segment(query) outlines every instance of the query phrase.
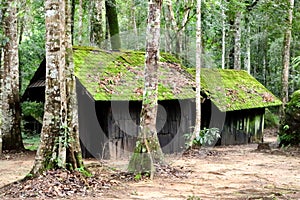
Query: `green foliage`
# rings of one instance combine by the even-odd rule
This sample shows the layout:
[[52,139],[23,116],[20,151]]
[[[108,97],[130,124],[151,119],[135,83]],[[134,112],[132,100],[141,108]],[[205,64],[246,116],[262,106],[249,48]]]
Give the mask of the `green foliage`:
[[38,120],[42,119],[44,111],[44,104],[41,102],[32,102],[26,101],[21,104],[22,112],[23,116],[32,116],[36,118],[38,118]]
[[281,123],[280,128],[279,136],[280,144],[285,146],[290,145],[299,145],[300,143],[300,123],[299,125],[300,117],[300,89],[292,94],[290,101],[288,102],[284,111],[284,118]]
[[211,145],[221,137],[220,134],[219,129],[217,128],[211,128],[209,129],[205,128],[202,130],[200,130],[200,132],[199,136],[195,138],[194,143],[195,144],[200,146],[205,145]]
[[141,180],[142,178],[142,174],[141,173],[137,173],[134,177],[134,180],[137,181]]
[[[22,125],[23,133],[26,135],[31,135],[40,134],[38,133],[32,132],[30,129],[30,132],[24,128],[27,126],[25,125],[29,122],[25,120],[28,117],[32,117],[41,124],[42,124],[43,120],[44,108],[44,104],[40,102],[32,102],[26,101],[21,104],[22,114]],[[35,148],[34,146],[33,148]]]
[[[218,128],[203,128],[205,129],[200,130],[199,136],[196,137],[193,141],[193,145],[198,146],[208,145],[212,145],[215,142],[221,137],[220,132]],[[187,141],[189,141],[189,140],[192,135],[190,134],[191,133],[183,135],[185,136]]]
[[265,128],[271,128],[278,127],[279,125],[279,115],[277,113],[273,112],[269,109],[266,109],[265,116]]
[[294,88],[300,88],[300,56],[298,56],[292,59],[290,76],[290,80],[289,85],[293,87]]
[[22,40],[19,46],[19,60],[21,76],[21,95],[25,90],[25,89],[37,68],[39,67],[40,62],[44,59],[45,53],[45,33],[44,8],[44,2],[39,0],[32,0],[27,6],[20,9],[28,9],[22,17],[26,25],[22,36]]

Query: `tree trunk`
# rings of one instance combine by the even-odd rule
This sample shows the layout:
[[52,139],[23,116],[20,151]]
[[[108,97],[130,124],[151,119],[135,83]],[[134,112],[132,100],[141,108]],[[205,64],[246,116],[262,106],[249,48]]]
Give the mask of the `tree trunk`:
[[136,11],[135,0],[132,0],[131,16],[132,25],[134,36],[135,37],[134,40],[135,45],[134,43],[135,50],[139,50],[139,45],[138,47],[139,42],[138,33],[136,19]]
[[289,93],[288,90],[289,73],[290,59],[290,48],[291,38],[292,24],[293,16],[294,0],[289,0],[288,20],[287,29],[284,36],[283,53],[283,60],[282,79],[282,89],[281,93],[282,101],[282,110],[281,114],[283,115],[283,113],[285,106],[288,101],[288,97]]
[[225,63],[226,55],[226,18],[225,9],[226,8],[222,7],[222,69],[225,69],[225,64],[226,62]]
[[248,15],[245,16],[246,32],[246,49],[245,64],[245,68],[250,75],[251,72],[251,41],[250,36],[251,30],[250,26],[249,17]]
[[78,16],[78,45],[80,46],[82,45],[82,41],[83,27],[83,3],[82,1],[84,0],[79,0]]
[[141,113],[140,128],[139,135],[134,153],[130,161],[129,165],[128,170],[139,173],[140,172],[151,172],[151,178],[153,178],[154,172],[154,163],[163,163],[163,154],[159,142],[157,134],[156,126],[157,110],[158,88],[158,79],[157,75],[158,71],[159,51],[160,45],[160,17],[162,2],[162,0],[149,0],[149,6],[147,28],[147,33],[146,56],[145,62],[144,81],[144,87],[142,109]]
[[71,9],[70,14],[71,20],[70,24],[71,22],[70,26],[71,24],[71,31],[70,29],[71,33],[71,43],[73,46],[74,42],[74,33],[75,17],[75,12],[76,4],[76,0],[72,0],[70,4],[71,8],[69,9]]
[[[0,156],[2,153],[2,130],[3,114],[3,110],[2,103],[3,101],[2,96],[3,90],[3,73],[4,75],[3,68],[3,64],[2,66],[3,60],[3,47],[4,46],[0,45]],[[1,7],[0,9],[0,37],[4,39],[3,28],[4,27],[2,15],[3,11]],[[3,2],[1,1],[0,1],[1,3]]]
[[194,131],[190,141],[189,147],[192,147],[193,141],[195,137],[199,137],[200,132],[201,128],[201,69],[202,45],[201,38],[202,40],[201,27],[201,0],[197,0],[197,9],[196,13],[197,17],[196,32],[196,98],[195,103],[196,101],[196,107],[195,124]]
[[188,17],[190,13],[192,6],[193,1],[189,0],[184,0],[185,7],[182,20],[181,23],[177,23],[173,9],[172,2],[172,0],[169,0],[166,2],[167,6],[167,13],[168,17],[166,19],[170,21],[169,23],[172,25],[173,29],[175,32],[176,37],[175,38],[175,51],[177,55],[180,55],[183,49],[183,35],[185,28],[186,24],[188,21]]
[[111,42],[111,46],[112,50],[119,50],[121,47],[121,41],[119,33],[119,27],[117,11],[116,4],[116,0],[105,0],[106,15],[108,22],[110,37]]
[[2,86],[2,108],[3,120],[1,128],[2,128],[2,144],[3,150],[23,150],[24,148],[21,135],[21,113],[19,91],[19,67],[18,44],[18,38],[17,15],[17,3],[12,0],[8,0],[2,3],[8,7],[4,15],[4,32],[8,40],[4,47],[4,61],[3,65]]
[[90,41],[92,45],[97,45],[95,46],[101,47],[101,44],[104,39],[103,33],[102,18],[102,14],[103,0],[95,0],[91,1],[92,5],[91,24],[91,34]]
[[236,13],[234,25],[235,30],[234,41],[234,69],[239,70],[241,70],[241,24],[240,26],[241,20],[241,12],[239,11]]
[[[3,99],[2,100],[3,86],[2,88],[3,84],[3,77],[2,79],[3,71],[2,61],[3,55],[3,49],[4,48],[0,47],[0,156],[2,153],[2,127],[1,129],[2,125],[3,120],[4,122],[3,115],[3,109],[2,105]],[[2,25],[2,21],[0,21],[1,26]],[[1,27],[0,30],[1,32]]]
[[44,171],[49,169],[64,168],[71,170],[83,167],[79,143],[76,100],[75,87],[75,82],[73,62],[72,58],[71,13],[71,0],[65,0],[59,3],[55,0],[47,0],[45,3],[46,17],[46,92],[43,125],[41,135],[41,142],[37,152],[34,166],[31,173],[37,175]]
[[68,146],[66,154],[66,161],[72,169],[80,168],[83,169],[84,167],[83,163],[81,150],[79,136],[79,129],[78,124],[79,126],[78,115],[78,106],[76,88],[76,79],[74,70],[72,41],[71,23],[70,12],[70,0],[66,0],[68,1],[66,8],[66,42],[65,40],[66,48],[66,56],[65,77],[66,95],[66,119],[65,121],[68,128]]

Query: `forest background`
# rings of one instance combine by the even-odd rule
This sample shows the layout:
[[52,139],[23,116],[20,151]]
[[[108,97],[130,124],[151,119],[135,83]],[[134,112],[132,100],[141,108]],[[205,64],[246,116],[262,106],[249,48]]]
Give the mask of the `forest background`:
[[[290,55],[291,63],[289,67],[289,86],[288,90],[290,94],[299,88],[300,82],[299,58],[300,50],[299,45],[300,27],[298,23],[300,3],[296,0],[293,10],[293,25],[289,25],[289,16],[290,2],[286,0],[245,0],[241,1],[233,0],[204,0],[202,4],[202,57],[203,67],[216,68],[226,68],[245,69],[278,97],[282,97],[282,83],[284,40],[286,31],[291,28],[292,36]],[[93,0],[89,1],[81,0],[73,0],[73,45],[96,46],[106,49],[114,49],[114,44],[110,43],[112,37],[120,37],[120,48],[125,49],[134,49],[145,50],[145,34],[148,2],[140,0],[130,0],[126,1],[116,0]],[[34,73],[45,56],[45,30],[44,1],[36,0],[21,0],[15,2],[17,7],[19,47],[20,81],[20,90],[22,95]],[[192,0],[166,0],[163,5],[161,23],[162,34],[161,41],[161,51],[171,52],[183,58],[187,67],[194,67],[196,28],[196,2]],[[32,105],[25,102],[22,106],[24,115],[34,112],[41,116],[43,106],[36,104]],[[0,45],[1,53],[8,39],[4,34],[4,30],[0,29]],[[2,21],[4,12],[0,12],[0,20]]]

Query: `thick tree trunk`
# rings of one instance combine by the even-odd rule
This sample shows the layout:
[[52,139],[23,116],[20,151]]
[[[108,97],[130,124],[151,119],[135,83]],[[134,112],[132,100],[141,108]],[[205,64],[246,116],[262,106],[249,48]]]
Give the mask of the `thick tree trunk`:
[[103,27],[102,12],[103,4],[103,0],[93,0],[92,2],[91,0],[92,7],[91,5],[92,10],[91,19],[91,32],[90,41],[92,45],[97,45],[95,46],[101,47],[101,44],[104,39]]
[[68,136],[68,146],[66,154],[66,163],[68,163],[71,169],[79,168],[83,169],[84,167],[82,159],[82,155],[80,146],[79,135],[78,108],[76,88],[76,79],[74,69],[73,57],[72,44],[71,40],[72,40],[71,24],[70,11],[70,0],[66,0],[68,1],[66,8],[66,42],[65,40],[66,48],[66,58],[65,75],[66,97],[67,97],[65,101],[66,107],[66,118],[65,122],[67,126]]
[[2,91],[2,102],[3,120],[1,128],[2,128],[2,137],[3,145],[2,143],[3,150],[23,150],[24,148],[21,135],[21,113],[19,91],[19,67],[18,44],[18,38],[17,15],[17,3],[12,0],[8,0],[3,3],[8,7],[4,15],[4,31],[6,36],[8,40],[4,47],[4,60],[3,67],[2,84],[3,82]]
[[34,166],[31,172],[33,174],[38,174],[48,169],[56,167],[58,162],[57,157],[58,156],[53,153],[57,153],[57,143],[56,139],[59,138],[60,130],[60,103],[61,99],[60,92],[60,81],[59,76],[60,70],[59,68],[61,56],[61,31],[60,12],[59,8],[63,5],[57,1],[53,0],[45,0],[46,34],[46,75],[45,102],[43,124],[41,134],[41,142],[38,148]]
[[234,69],[241,70],[241,24],[240,26],[241,20],[241,12],[239,11],[236,13],[234,25],[235,30],[234,41]]
[[46,170],[56,168],[65,168],[71,170],[78,168],[83,168],[83,165],[79,143],[79,139],[77,115],[76,91],[73,62],[72,58],[71,10],[71,0],[66,0],[59,2],[52,0],[45,1],[46,19],[46,91],[44,117],[41,138],[41,143],[38,149],[34,166],[31,173],[36,175]]
[[293,16],[294,0],[289,0],[288,21],[288,26],[284,36],[283,53],[283,60],[282,79],[282,89],[281,93],[282,101],[282,115],[286,104],[288,101],[288,95],[289,95],[288,91],[289,87],[288,86],[289,76],[290,56],[290,48],[291,38],[292,24]]
[[157,78],[159,55],[160,41],[160,17],[162,2],[162,0],[149,0],[149,9],[147,27],[147,33],[146,56],[144,76],[145,80],[144,85],[143,101],[142,106],[140,128],[139,136],[135,150],[129,164],[128,170],[135,172],[151,172],[151,178],[153,178],[154,172],[154,163],[162,163],[164,159],[162,151],[159,142],[157,134],[156,126],[157,110],[158,88],[158,76]]
[[121,41],[119,33],[119,27],[117,11],[116,4],[116,0],[105,0],[106,15],[108,23],[110,36],[112,50],[119,50],[121,47]]

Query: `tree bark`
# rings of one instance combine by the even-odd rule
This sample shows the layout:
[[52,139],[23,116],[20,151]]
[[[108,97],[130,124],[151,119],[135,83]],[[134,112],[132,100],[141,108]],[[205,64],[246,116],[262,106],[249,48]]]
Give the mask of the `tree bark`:
[[65,101],[67,111],[66,112],[66,119],[65,121],[68,128],[68,146],[66,154],[66,161],[72,169],[80,168],[83,169],[84,167],[83,163],[81,150],[79,136],[79,131],[78,110],[78,106],[76,88],[76,79],[74,69],[72,41],[71,23],[70,12],[71,11],[70,4],[70,0],[67,0],[66,13],[66,42],[65,40],[66,48],[66,57],[65,74],[66,98],[66,103]]
[[106,15],[108,22],[110,37],[111,42],[111,46],[112,50],[119,50],[121,47],[121,41],[119,33],[119,27],[117,11],[116,4],[116,0],[105,0]]
[[74,70],[72,56],[71,10],[71,0],[65,0],[61,2],[54,0],[46,0],[45,4],[46,16],[46,92],[43,125],[41,135],[41,142],[37,152],[34,166],[31,173],[37,175],[44,171],[49,169],[64,168],[71,170],[78,168],[83,168],[80,148],[79,143],[79,135],[78,131],[77,110]]
[[4,58],[2,80],[2,114],[3,120],[1,128],[2,128],[2,144],[3,150],[23,150],[24,148],[21,135],[21,113],[19,91],[19,67],[18,44],[18,38],[17,15],[17,5],[16,1],[12,0],[8,0],[3,2],[7,9],[6,10],[3,16],[4,26],[4,33],[8,40],[4,47]]
[[103,0],[95,0],[91,1],[92,4],[91,9],[92,7],[91,21],[91,34],[90,41],[92,45],[97,45],[95,46],[101,47],[101,44],[104,39],[103,27],[102,12],[103,4]]
[[[3,120],[4,122],[3,115],[3,109],[2,105],[3,99],[2,100],[3,88],[3,76],[2,78],[3,72],[2,60],[3,56],[3,49],[1,46],[0,51],[0,156],[2,153],[2,127],[1,129],[2,125]],[[2,26],[2,21],[0,21],[0,22]],[[1,31],[1,27],[0,29]]]
[[158,88],[158,76],[157,78],[159,55],[160,41],[160,17],[162,2],[162,0],[149,0],[149,5],[147,27],[147,37],[145,65],[144,76],[144,87],[142,108],[141,115],[139,136],[135,150],[129,164],[128,170],[135,172],[151,172],[151,178],[153,178],[154,172],[154,164],[163,162],[164,158],[159,142],[157,134],[156,126],[157,110]]
[[250,36],[251,30],[250,26],[249,17],[247,13],[245,17],[246,31],[246,49],[245,64],[245,68],[250,75],[251,72],[251,43]]
[[289,87],[288,86],[289,76],[290,56],[290,48],[291,38],[292,26],[293,16],[294,0],[289,0],[288,19],[287,29],[284,36],[283,53],[283,60],[282,79],[282,89],[281,93],[282,101],[282,116],[286,104],[288,101],[288,97],[289,93],[288,91]]
[[234,69],[239,70],[241,70],[241,40],[241,29],[240,25],[241,21],[241,12],[239,11],[237,11],[235,18],[234,26],[235,30],[234,41]]
[[196,28],[196,98],[195,103],[196,101],[196,107],[195,124],[193,134],[190,141],[189,146],[190,147],[192,147],[194,138],[199,136],[201,128],[201,70],[202,44],[201,39],[202,41],[201,26],[201,0],[197,0],[197,6],[196,13],[197,17]]
[[138,50],[139,48],[138,44],[139,44],[138,32],[136,20],[136,11],[135,0],[133,0],[131,1],[132,5],[131,12],[131,16],[132,26],[134,35],[135,39],[134,37],[134,42],[135,50]]
[[224,5],[223,5],[221,9],[222,9],[222,69],[225,69],[225,65],[226,61],[225,63],[226,55],[226,17]]
[[83,30],[82,32],[83,28],[83,3],[82,1],[84,0],[79,0],[78,16],[78,45],[81,46],[82,44],[82,36]]

